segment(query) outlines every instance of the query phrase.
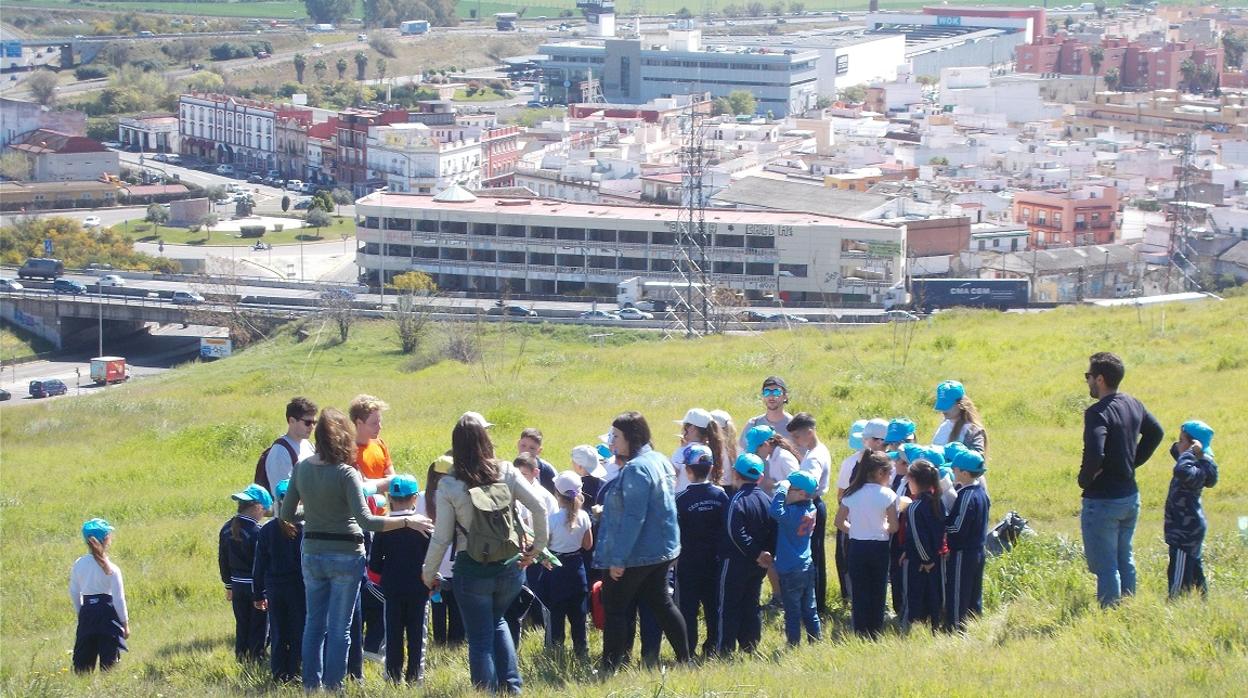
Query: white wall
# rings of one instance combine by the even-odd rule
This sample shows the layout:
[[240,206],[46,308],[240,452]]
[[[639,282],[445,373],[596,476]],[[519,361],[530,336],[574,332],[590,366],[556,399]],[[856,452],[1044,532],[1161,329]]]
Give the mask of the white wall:
[[[896,80],[899,66],[905,64],[905,46],[904,35],[886,35],[872,41],[834,48],[819,49],[820,56],[817,64],[818,90],[819,95],[833,96],[838,90],[861,84]],[[838,75],[838,61],[845,61],[846,72]]]

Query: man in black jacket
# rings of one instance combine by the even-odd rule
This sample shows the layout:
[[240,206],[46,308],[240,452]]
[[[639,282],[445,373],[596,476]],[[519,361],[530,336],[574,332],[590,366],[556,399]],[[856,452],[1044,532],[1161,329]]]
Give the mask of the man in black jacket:
[[1114,354],[1102,352],[1091,355],[1085,376],[1090,395],[1098,401],[1087,409],[1084,416],[1084,446],[1078,482],[1083,491],[1081,522],[1085,556],[1090,571],[1097,576],[1097,597],[1102,606],[1112,606],[1124,595],[1132,595],[1137,584],[1132,545],[1139,510],[1139,493],[1135,478],[1135,469],[1147,462],[1164,437],[1164,431],[1157,419],[1136,399],[1117,390],[1125,372],[1122,360]]

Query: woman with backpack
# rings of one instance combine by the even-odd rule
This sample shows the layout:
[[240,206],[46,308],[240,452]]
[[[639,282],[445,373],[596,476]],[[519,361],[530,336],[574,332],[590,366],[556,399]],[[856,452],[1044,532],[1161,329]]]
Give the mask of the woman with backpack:
[[[452,433],[452,470],[438,482],[435,507],[438,513],[433,535],[422,570],[423,580],[432,590],[441,583],[438,569],[453,537],[457,552],[453,564],[453,589],[463,620],[468,646],[471,681],[476,688],[493,692],[519,692],[522,684],[514,646],[504,615],[520,591],[524,578],[523,571],[546,546],[548,513],[536,489],[509,463],[494,459],[494,448],[483,421],[472,413],[461,416]],[[533,513],[534,539],[528,547],[516,514],[516,500]]]
[[670,462],[651,447],[651,433],[645,418],[638,412],[625,412],[613,421],[608,444],[617,461],[624,464],[617,477],[600,491],[602,510],[599,539],[594,555],[594,567],[607,571],[602,587],[602,599],[606,613],[603,643],[602,668],[608,672],[617,670],[631,649],[634,606],[639,602],[649,609],[675,651],[677,661],[683,663],[690,659],[686,625],[668,590],[667,582],[669,569],[680,553],[680,540]]

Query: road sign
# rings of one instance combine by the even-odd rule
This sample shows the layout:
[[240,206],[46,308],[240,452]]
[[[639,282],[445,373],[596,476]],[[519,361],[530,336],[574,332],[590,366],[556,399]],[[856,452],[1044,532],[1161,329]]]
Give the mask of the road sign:
[[51,238],[45,238],[43,246],[44,246],[44,253],[50,256],[53,252],[53,243]]
[[899,242],[885,241],[869,241],[867,245],[869,257],[894,257],[900,255],[901,251],[901,246]]

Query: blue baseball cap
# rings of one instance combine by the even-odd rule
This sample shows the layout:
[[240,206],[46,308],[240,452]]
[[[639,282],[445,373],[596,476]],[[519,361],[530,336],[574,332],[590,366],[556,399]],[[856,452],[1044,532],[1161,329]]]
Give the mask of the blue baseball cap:
[[986,471],[986,466],[983,456],[978,452],[964,448],[958,452],[950,464],[952,468],[965,471],[972,474],[980,474]]
[[965,391],[964,387],[960,382],[952,380],[947,380],[940,383],[936,389],[936,397],[934,405],[934,409],[938,411],[944,411],[949,409],[955,405],[959,400],[965,396]]
[[942,452],[945,461],[951,464],[959,452],[970,450],[961,441],[955,441],[947,444],[943,447]]
[[274,489],[277,498],[284,498],[288,491],[290,483],[290,479],[288,478],[279,482]]
[[753,454],[747,453],[739,455],[734,464],[734,469],[744,478],[751,481],[757,481],[762,477],[764,470],[764,464],[761,458]]
[[776,433],[774,429],[767,425],[756,425],[747,431],[745,437],[747,447],[747,451],[752,453],[774,436]]
[[708,464],[712,464],[714,459],[713,453],[709,447],[704,444],[698,443],[693,443],[686,446],[682,449],[682,462],[685,464],[692,464],[702,462]]
[[920,445],[912,443],[905,443],[900,446],[899,450],[905,457],[906,463],[912,463],[925,457],[927,449]]
[[82,526],[82,533],[84,540],[89,539],[94,539],[103,544],[109,534],[115,530],[113,526],[103,518],[94,518],[85,522]]
[[915,424],[911,420],[904,418],[895,418],[888,425],[885,438],[884,439],[886,443],[901,443],[905,442],[915,434]]
[[1204,453],[1213,456],[1213,450],[1211,446],[1211,442],[1214,436],[1214,430],[1204,422],[1199,420],[1191,420],[1182,424],[1181,430],[1191,438],[1201,443]]
[[888,459],[895,461],[899,458],[900,452],[896,450],[888,451],[887,450],[886,455],[890,458]]
[[818,490],[818,483],[814,477],[807,473],[802,471],[797,471],[790,474],[788,478],[790,485],[812,495]]
[[243,491],[231,495],[231,498],[240,502],[254,502],[259,504],[266,510],[272,507],[272,497],[266,489],[257,484],[253,483],[246,487]]
[[851,426],[848,437],[848,446],[853,451],[861,451],[864,447],[863,439],[864,437],[864,431],[868,422],[866,419],[855,420]]
[[389,495],[392,497],[404,498],[413,496],[419,493],[419,486],[415,477],[407,474],[397,474],[391,480],[389,486]]

